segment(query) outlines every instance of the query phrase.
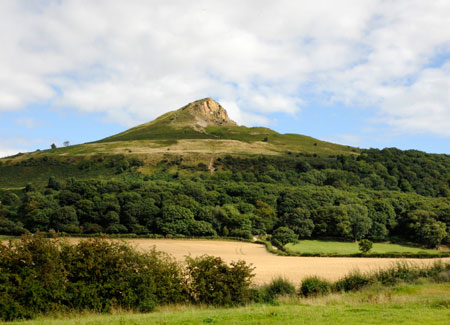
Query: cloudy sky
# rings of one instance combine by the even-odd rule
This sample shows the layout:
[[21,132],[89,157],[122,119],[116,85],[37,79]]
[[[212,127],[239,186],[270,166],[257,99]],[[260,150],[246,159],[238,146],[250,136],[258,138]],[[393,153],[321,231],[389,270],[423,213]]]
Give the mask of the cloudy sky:
[[450,0],[401,1],[328,0],[270,1],[261,0],[191,1],[37,0],[1,0],[0,8],[0,156],[46,148],[52,143],[59,145],[66,140],[73,144],[100,139],[149,120],[199,98],[212,97],[219,101],[239,124],[268,126],[281,133],[300,133],[333,142],[363,147],[395,147],[450,154]]

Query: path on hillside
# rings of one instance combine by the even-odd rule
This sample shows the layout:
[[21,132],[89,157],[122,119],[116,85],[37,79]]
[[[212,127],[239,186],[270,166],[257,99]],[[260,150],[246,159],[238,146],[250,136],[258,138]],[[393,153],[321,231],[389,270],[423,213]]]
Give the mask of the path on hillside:
[[210,160],[208,168],[211,174],[213,174],[215,172],[214,161],[215,157],[213,155]]

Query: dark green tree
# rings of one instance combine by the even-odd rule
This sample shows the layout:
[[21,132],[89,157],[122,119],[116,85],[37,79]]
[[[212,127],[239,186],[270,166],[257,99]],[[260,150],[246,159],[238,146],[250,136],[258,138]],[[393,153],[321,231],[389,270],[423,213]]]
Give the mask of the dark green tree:
[[372,225],[372,220],[368,216],[368,210],[365,206],[358,204],[352,204],[350,205],[346,205],[347,212],[350,219],[352,231],[353,239],[357,241],[364,237],[368,234],[370,229]]
[[47,188],[53,189],[58,191],[59,190],[62,188],[61,182],[60,184],[53,176],[49,178]]
[[447,237],[446,227],[445,223],[435,220],[436,215],[433,212],[424,210],[415,210],[408,214],[409,218],[409,222],[408,227],[410,232],[410,236],[413,238],[430,247],[436,247],[440,244],[443,239]]
[[51,227],[58,231],[73,233],[78,233],[79,231],[78,223],[78,219],[75,208],[72,206],[64,206],[56,210],[52,216],[51,223]]
[[283,224],[294,231],[298,236],[300,238],[307,238],[311,237],[311,235],[314,229],[314,223],[310,217],[310,213],[309,210],[301,208],[296,208],[289,213],[285,213],[282,219]]
[[292,243],[297,241],[298,237],[294,232],[294,231],[286,227],[278,227],[272,234],[271,241],[273,245],[274,245],[281,249],[288,243]]
[[369,252],[372,248],[373,244],[370,240],[364,239],[362,239],[359,243],[359,250],[363,253],[365,254]]
[[190,225],[194,222],[194,217],[192,213],[189,209],[176,205],[170,205],[164,206],[161,210],[161,216],[156,219],[156,226],[159,232],[166,235],[168,234],[173,235],[179,234],[188,235],[190,234],[189,229]]

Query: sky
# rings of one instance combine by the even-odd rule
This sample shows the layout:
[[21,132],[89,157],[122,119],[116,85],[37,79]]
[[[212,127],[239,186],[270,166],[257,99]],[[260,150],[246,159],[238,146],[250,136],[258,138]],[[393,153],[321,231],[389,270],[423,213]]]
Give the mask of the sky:
[[327,141],[364,148],[394,147],[450,154],[450,13],[450,0],[382,0],[313,0],[286,1],[248,0],[206,1],[110,0],[2,0],[0,7],[0,157],[49,147],[53,143],[60,147],[65,140],[75,144],[98,140],[155,118],[164,113],[181,107],[197,99],[212,97],[226,108],[231,118],[243,125],[269,127],[279,132],[304,134]]

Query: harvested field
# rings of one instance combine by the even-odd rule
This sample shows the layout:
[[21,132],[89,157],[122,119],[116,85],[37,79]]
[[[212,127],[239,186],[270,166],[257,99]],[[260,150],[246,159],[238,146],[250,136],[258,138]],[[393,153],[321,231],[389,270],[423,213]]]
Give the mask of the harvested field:
[[[139,250],[144,251],[148,250],[155,246],[157,250],[169,253],[177,259],[182,261],[188,255],[195,257],[205,254],[219,256],[228,262],[235,261],[241,259],[253,264],[256,275],[254,281],[257,284],[267,283],[273,278],[282,276],[297,284],[306,276],[315,275],[331,280],[336,280],[347,274],[353,270],[358,269],[363,272],[388,267],[398,261],[407,261],[422,265],[433,263],[437,259],[410,259],[388,258],[349,258],[327,257],[292,257],[278,256],[268,253],[263,245],[249,243],[245,242],[204,240],[138,239],[123,239]],[[73,242],[80,240],[73,238],[69,240]],[[450,258],[446,258],[442,261],[450,262]]]

